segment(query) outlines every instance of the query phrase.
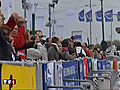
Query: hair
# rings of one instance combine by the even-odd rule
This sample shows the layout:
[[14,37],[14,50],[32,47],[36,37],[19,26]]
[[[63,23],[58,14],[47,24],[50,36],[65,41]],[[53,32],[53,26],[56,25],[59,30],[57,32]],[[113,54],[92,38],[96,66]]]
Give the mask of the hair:
[[30,31],[30,35],[33,35],[33,31]]
[[69,43],[69,39],[65,39],[61,42],[62,46],[63,47],[68,47]]
[[74,40],[75,38],[75,36],[71,36],[71,39]]
[[29,40],[30,34],[29,36],[29,32],[26,32],[26,39]]
[[43,32],[41,30],[37,30],[36,29],[35,34],[38,32],[42,32],[41,33]]
[[56,43],[59,42],[59,38],[57,37],[53,37],[52,39],[52,43]]
[[47,38],[46,39],[47,44],[48,43],[50,38],[51,37]]
[[4,29],[5,30],[9,31],[7,32],[10,33],[12,29],[7,26],[3,25],[1,25],[0,28],[4,33]]
[[77,42],[76,45],[76,47],[79,46],[81,47],[82,46],[80,42]]

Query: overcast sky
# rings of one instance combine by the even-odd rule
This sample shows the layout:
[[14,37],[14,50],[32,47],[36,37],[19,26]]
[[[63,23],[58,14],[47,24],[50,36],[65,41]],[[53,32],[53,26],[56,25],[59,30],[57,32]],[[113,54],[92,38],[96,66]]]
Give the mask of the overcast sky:
[[[56,19],[55,32],[56,32],[55,35],[62,36],[64,38],[70,37],[71,35],[71,31],[82,31],[82,40],[85,41],[86,41],[90,34],[89,31],[90,31],[89,26],[90,26],[89,23],[83,22],[79,22],[78,17],[78,13],[82,10],[84,9],[85,11],[85,13],[89,11],[89,7],[85,7],[86,3],[88,5],[90,1],[88,0],[59,0],[59,1],[55,8],[55,21]],[[95,18],[95,12],[98,10],[100,10],[100,0],[91,0],[92,2],[92,6],[93,4],[97,5],[92,7],[93,13],[92,31],[92,42],[95,43],[100,43],[102,39],[102,34],[101,23],[96,21]],[[45,25],[45,24],[48,20],[48,3],[52,1],[53,0],[29,0],[27,1],[35,2],[39,2],[39,8],[44,8],[46,9],[46,13],[44,21],[44,26],[42,27],[43,33],[47,35],[48,37],[48,29]],[[120,1],[120,0],[104,0],[104,11],[106,11],[112,9],[114,10],[114,14],[116,14],[119,10],[120,12],[120,5],[119,7]],[[12,4],[13,7],[12,12],[16,11],[17,12],[21,14],[19,15],[24,15],[23,12],[22,7],[21,9],[21,4],[20,4],[22,0],[12,0],[13,3]],[[112,24],[113,25],[112,32],[113,40],[117,40],[120,39],[120,37],[115,31],[115,27],[119,26],[120,24],[120,22],[117,22],[117,19],[115,15],[114,18],[114,22]],[[111,31],[111,23],[105,23],[105,40],[110,40]],[[57,24],[64,25],[62,28],[58,28],[57,25]]]

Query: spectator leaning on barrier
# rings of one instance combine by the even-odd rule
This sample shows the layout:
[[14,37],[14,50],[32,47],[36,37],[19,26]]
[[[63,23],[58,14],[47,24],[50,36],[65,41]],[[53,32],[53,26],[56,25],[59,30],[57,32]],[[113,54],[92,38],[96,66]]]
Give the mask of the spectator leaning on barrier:
[[47,53],[47,51],[41,43],[40,44],[39,37],[37,35],[34,39],[33,36],[33,34],[30,39],[32,40],[35,39],[36,45],[35,43],[35,48],[31,48],[27,49],[27,59],[31,59],[30,60],[32,59],[37,60],[41,59],[42,60],[48,60]]
[[48,60],[59,60],[59,49],[58,45],[60,44],[60,39],[57,37],[53,37],[52,39],[52,43],[48,50]]
[[82,47],[81,43],[79,41],[78,43],[77,41],[76,46],[77,57],[82,57],[80,58],[86,57],[86,55],[85,51]]
[[64,39],[61,44],[62,44],[63,50],[62,55],[61,53],[61,58],[64,60],[74,60],[75,58],[75,57],[69,54],[68,47],[70,43],[70,40],[68,39]]

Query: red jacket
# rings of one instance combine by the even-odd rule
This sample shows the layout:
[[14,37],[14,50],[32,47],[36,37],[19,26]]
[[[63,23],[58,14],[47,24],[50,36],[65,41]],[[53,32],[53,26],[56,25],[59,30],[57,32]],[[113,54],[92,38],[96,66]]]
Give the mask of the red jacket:
[[[18,30],[18,32],[17,36],[13,36],[14,40],[14,42],[13,46],[17,49],[22,47],[26,41],[25,27],[24,26],[20,26]],[[5,25],[9,27],[13,30],[15,25],[16,25],[16,22],[10,18],[9,19],[8,21]]]
[[25,27],[24,26],[20,26],[18,30],[18,32],[17,36],[12,37],[14,38],[14,44],[13,45],[16,49],[20,48],[25,44],[26,40]]

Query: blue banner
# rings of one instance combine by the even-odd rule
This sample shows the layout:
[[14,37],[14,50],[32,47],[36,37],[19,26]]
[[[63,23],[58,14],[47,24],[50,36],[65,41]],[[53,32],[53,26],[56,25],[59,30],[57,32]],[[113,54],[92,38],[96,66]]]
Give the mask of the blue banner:
[[84,10],[82,10],[78,15],[79,21],[84,21]]
[[83,60],[80,60],[79,63],[79,68],[80,76],[80,80],[84,80],[84,76],[83,67]]
[[120,21],[120,11],[118,12],[117,13],[117,21]]
[[89,75],[92,71],[92,60],[91,59],[87,59],[88,65],[88,73]]
[[82,36],[80,35],[75,35],[75,40],[81,40],[82,42]]
[[[78,68],[78,61],[76,60],[72,60],[74,61],[67,62],[63,62],[62,66],[63,64],[63,79],[79,79]],[[65,81],[64,80],[63,85],[68,86],[66,85],[71,86],[78,86],[79,84],[79,82],[73,82]],[[67,88],[63,90],[68,90]],[[69,90],[73,90],[74,89],[69,89]]]
[[103,61],[99,60],[97,62],[97,68],[98,72],[99,70],[103,70],[102,62]]
[[92,10],[88,11],[90,12],[87,12],[85,16],[86,16],[86,22],[92,22]]
[[105,21],[108,22],[113,22],[113,10],[108,10],[110,11],[106,11],[105,14]]
[[102,22],[102,11],[101,10],[96,12],[95,11],[96,17],[96,21],[101,22]]
[[48,90],[47,87],[47,64],[43,64],[42,68],[44,72],[43,79],[43,90]]
[[106,61],[106,69],[111,69],[111,63],[108,61]]

